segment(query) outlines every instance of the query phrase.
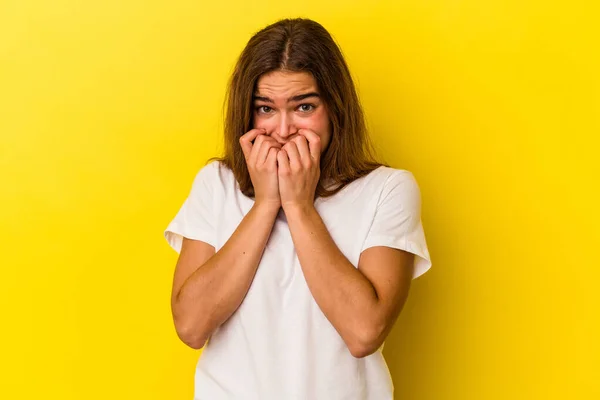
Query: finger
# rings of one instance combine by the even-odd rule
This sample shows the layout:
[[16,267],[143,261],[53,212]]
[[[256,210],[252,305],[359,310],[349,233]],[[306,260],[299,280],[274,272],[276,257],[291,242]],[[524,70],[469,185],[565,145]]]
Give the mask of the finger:
[[281,145],[273,139],[266,137],[262,140],[262,144],[258,156],[257,154],[257,159],[258,165],[261,165],[267,161],[267,158],[271,151],[271,149],[277,150],[281,148]]
[[290,141],[284,146],[288,156],[289,160],[289,164],[292,171],[297,171],[303,168],[301,163],[300,156],[296,143],[294,141]]
[[257,128],[249,131],[244,134],[239,138],[239,142],[242,148],[242,150],[247,160],[249,159],[252,147],[253,146],[252,141],[260,134],[266,133],[266,130],[261,128]]
[[289,161],[287,153],[285,149],[281,149],[277,154],[278,172],[279,177],[283,174],[289,174],[290,168]]
[[308,167],[310,164],[311,156],[306,137],[301,135],[297,135],[293,140],[296,144],[300,159],[300,161],[304,166]]
[[321,147],[321,139],[316,133],[311,130],[307,129],[299,129],[298,133],[299,133],[306,137],[308,141],[309,145],[310,153],[314,161],[318,162],[320,161]]
[[271,147],[269,150],[267,158],[266,163],[268,166],[273,167],[273,170],[277,171],[277,158],[278,154],[281,150],[276,147]]
[[259,154],[266,143],[267,136],[263,134],[258,134],[252,145],[252,147],[250,152],[250,156],[248,160],[248,163],[252,165],[257,165],[258,157]]

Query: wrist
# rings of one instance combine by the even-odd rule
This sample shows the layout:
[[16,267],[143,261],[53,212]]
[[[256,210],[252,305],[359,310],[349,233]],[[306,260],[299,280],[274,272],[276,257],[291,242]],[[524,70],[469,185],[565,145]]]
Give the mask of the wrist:
[[255,202],[252,208],[260,211],[261,212],[269,213],[273,213],[277,214],[281,208],[281,204],[279,202],[259,201],[255,201]]
[[286,215],[307,215],[316,210],[313,204],[290,203],[283,203],[282,207]]

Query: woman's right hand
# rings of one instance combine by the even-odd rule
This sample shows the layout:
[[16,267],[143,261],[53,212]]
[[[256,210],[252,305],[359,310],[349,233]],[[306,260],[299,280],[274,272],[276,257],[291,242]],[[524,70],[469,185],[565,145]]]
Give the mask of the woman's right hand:
[[240,137],[239,141],[245,156],[246,162],[254,189],[256,204],[265,204],[279,209],[281,202],[279,192],[277,165],[277,153],[282,147],[276,140],[266,134],[265,129],[252,129]]

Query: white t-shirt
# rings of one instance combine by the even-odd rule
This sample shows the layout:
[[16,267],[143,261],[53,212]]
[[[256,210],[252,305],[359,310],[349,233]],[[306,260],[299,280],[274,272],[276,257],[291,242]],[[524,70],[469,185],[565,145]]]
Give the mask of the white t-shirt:
[[[205,346],[197,364],[195,376],[195,400],[389,400],[393,399],[393,383],[381,349],[366,357],[358,358],[352,356],[344,341],[322,312],[309,291],[292,240],[284,212],[280,210],[251,286],[243,302],[230,318],[215,331]],[[431,263],[420,216],[421,206],[420,191],[412,172],[382,166],[354,181],[331,198],[316,198],[315,206],[337,246],[356,268],[362,250],[375,246],[387,246],[416,254],[414,279],[427,271]],[[254,204],[254,200],[242,194],[232,172],[218,161],[213,161],[201,169],[194,180],[190,194],[165,232],[166,241],[179,253],[183,237],[204,241],[219,250],[230,237]]]

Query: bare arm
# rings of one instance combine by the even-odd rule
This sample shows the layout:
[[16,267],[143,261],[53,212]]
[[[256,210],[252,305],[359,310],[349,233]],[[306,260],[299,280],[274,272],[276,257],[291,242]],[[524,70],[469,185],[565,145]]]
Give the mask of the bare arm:
[[362,252],[356,269],[335,244],[320,216],[313,206],[307,209],[297,208],[287,208],[286,213],[293,240],[307,284],[315,300],[325,315],[346,343],[351,353],[356,357],[364,357],[376,351],[387,337],[407,298],[413,273],[414,255],[405,251],[381,246],[372,247]]
[[[317,304],[345,342],[352,355],[356,357],[365,357],[378,349],[391,329],[407,298],[414,270],[414,254],[394,248],[383,246],[372,246],[361,252],[357,268],[348,260],[335,243],[315,207],[313,198],[320,173],[321,138],[311,129],[300,129],[298,135],[284,146],[278,154],[281,203],[286,215],[293,241],[306,282]],[[411,201],[415,202],[419,200],[414,191]]]
[[253,129],[240,137],[239,141],[244,154],[255,192],[255,203],[228,240],[216,254],[214,247],[201,241],[184,239],[175,272],[171,300],[172,313],[177,333],[181,340],[192,348],[198,349],[202,347],[215,330],[229,318],[239,307],[246,295],[254,277],[281,205],[278,188],[276,154],[281,145],[275,140],[265,135],[263,129]]
[[196,349],[202,348],[214,330],[226,321],[241,304],[251,284],[260,261],[279,209],[269,205],[255,204],[223,247],[216,254],[214,247],[203,242],[184,238],[174,277],[171,303],[173,317],[177,333],[181,340],[189,346]]

